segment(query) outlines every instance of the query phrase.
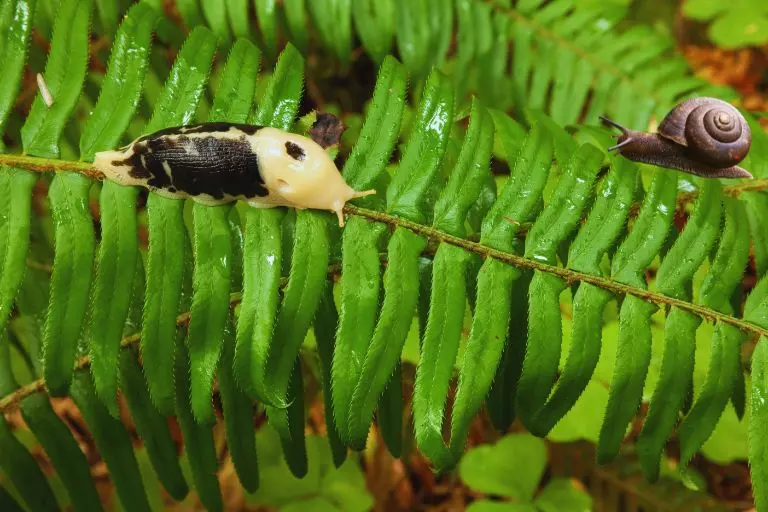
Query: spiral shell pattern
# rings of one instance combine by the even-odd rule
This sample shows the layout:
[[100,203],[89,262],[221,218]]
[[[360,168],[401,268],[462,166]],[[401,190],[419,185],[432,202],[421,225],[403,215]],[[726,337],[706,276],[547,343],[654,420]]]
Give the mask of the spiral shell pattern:
[[692,157],[703,163],[716,168],[723,168],[735,165],[746,157],[751,144],[751,131],[745,119],[735,107],[721,100],[714,98],[696,98],[682,103],[668,115],[659,127],[659,133],[663,136],[685,146]]

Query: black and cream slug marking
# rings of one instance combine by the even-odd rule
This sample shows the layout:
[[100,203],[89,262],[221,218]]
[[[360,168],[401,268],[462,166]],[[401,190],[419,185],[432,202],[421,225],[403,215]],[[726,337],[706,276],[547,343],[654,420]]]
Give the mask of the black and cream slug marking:
[[323,148],[312,139],[273,128],[241,124],[216,122],[165,129],[139,138],[126,147],[96,154],[94,164],[109,179],[126,186],[142,186],[163,197],[178,199],[189,198],[205,205],[216,205],[241,200],[256,208],[283,206],[329,210],[337,214],[340,226],[344,225],[343,206],[349,200],[373,194],[375,190],[359,192],[354,190],[345,182],[333,161]]

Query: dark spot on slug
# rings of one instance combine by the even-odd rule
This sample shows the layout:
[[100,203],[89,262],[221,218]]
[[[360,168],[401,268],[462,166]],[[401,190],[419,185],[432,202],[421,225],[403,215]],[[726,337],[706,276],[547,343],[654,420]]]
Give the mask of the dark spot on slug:
[[295,143],[289,141],[285,143],[286,150],[289,156],[295,160],[302,161],[305,159],[306,155],[302,147]]

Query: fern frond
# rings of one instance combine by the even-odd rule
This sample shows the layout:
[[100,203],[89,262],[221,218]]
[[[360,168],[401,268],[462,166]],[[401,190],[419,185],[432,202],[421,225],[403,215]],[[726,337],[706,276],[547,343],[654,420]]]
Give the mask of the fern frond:
[[[678,61],[659,66],[669,53],[668,42],[639,45],[650,33],[643,28],[618,33],[619,10],[576,8],[562,0],[483,3],[468,0],[415,3],[336,1],[325,11],[313,3],[309,15],[324,45],[345,65],[352,61],[353,30],[371,31],[362,42],[382,65],[363,126],[344,165],[343,176],[356,189],[376,188],[378,194],[346,207],[347,226],[340,232],[325,212],[193,206],[185,217],[185,203],[149,195],[147,210],[149,245],[145,267],[139,251],[137,191],[110,183],[101,184],[98,239],[87,203],[91,188],[101,176],[88,164],[96,151],[113,147],[134,131],[148,132],[201,118],[295,129],[303,88],[307,35],[302,0],[256,2],[264,54],[277,57],[280,9],[296,44],[284,48],[265,88],[256,86],[261,51],[245,39],[236,38],[221,66],[214,53],[248,28],[234,22],[243,2],[178,2],[180,14],[191,30],[172,66],[150,59],[150,36],[169,22],[144,3],[135,4],[119,27],[98,98],[80,136],[80,163],[60,160],[61,148],[73,136],[63,130],[80,99],[88,109],[97,96],[92,88],[82,93],[92,2],[63,2],[56,20],[45,76],[56,100],[50,109],[37,97],[21,133],[24,155],[0,155],[0,313],[4,322],[23,318],[38,330],[45,324],[42,378],[19,388],[9,367],[9,342],[0,338],[0,412],[17,406],[61,476],[73,506],[99,508],[85,459],[43,392],[71,394],[83,414],[126,510],[150,508],[130,438],[118,414],[119,387],[162,486],[178,501],[188,493],[166,420],[178,418],[195,489],[207,509],[223,509],[212,428],[216,420],[213,401],[217,381],[227,437],[238,477],[249,492],[259,486],[253,422],[253,401],[262,402],[294,476],[308,473],[301,348],[309,329],[314,327],[333,461],[341,466],[348,448],[363,449],[374,417],[392,454],[403,450],[402,350],[415,316],[419,315],[422,342],[413,400],[416,443],[439,470],[453,467],[462,454],[471,420],[485,404],[496,426],[506,429],[518,414],[529,431],[543,437],[574,405],[591,380],[601,351],[603,310],[611,300],[620,301],[618,351],[598,453],[601,462],[614,458],[640,402],[651,355],[650,316],[660,307],[667,313],[664,360],[638,446],[645,475],[655,479],[663,446],[679,421],[684,467],[710,435],[729,399],[738,404],[739,346],[751,338],[761,338],[753,359],[751,445],[754,475],[766,472],[760,421],[764,419],[761,349],[768,332],[766,277],[745,300],[736,293],[752,243],[760,273],[768,266],[768,234],[764,228],[768,138],[757,129],[750,163],[761,180],[725,187],[717,181],[685,180],[696,192],[678,195],[678,174],[659,168],[645,191],[634,163],[604,156],[600,131],[578,128],[574,137],[559,126],[606,113],[643,127],[677,98],[701,87]],[[0,423],[0,465],[30,509],[54,509],[56,500],[39,469],[3,419]],[[23,0],[0,12],[0,47],[14,48],[10,82],[0,84],[0,118],[3,126],[18,90],[30,24]],[[51,251],[36,235],[40,221],[30,198],[41,172],[56,171],[48,190],[53,214],[55,243],[50,289],[43,271],[24,268],[28,250]],[[704,320],[716,323],[707,382],[692,401],[695,331]],[[573,325],[567,358],[561,368],[562,327],[561,294],[573,291]],[[419,84],[412,126],[402,131],[408,67]],[[510,176],[499,191],[489,170],[492,153],[509,164]],[[670,235],[674,211],[691,200],[696,206],[683,231]],[[330,263],[341,269],[338,310],[327,275]],[[97,2],[99,22],[108,33],[114,2]],[[467,305],[473,315],[465,352],[457,361]],[[651,291],[644,273],[658,256],[662,262]],[[706,264],[710,267],[701,289],[693,293],[692,276]],[[445,411],[455,369],[459,382],[450,416]],[[457,52],[449,53],[454,18],[459,26]],[[477,76],[462,76],[462,65],[477,59]],[[405,144],[391,174],[387,169],[396,145]],[[767,500],[763,482],[755,483],[758,505]],[[467,109],[461,109],[467,89],[478,93]],[[520,108],[516,120],[502,111],[513,102]],[[386,54],[397,45],[404,64]],[[632,203],[640,202],[638,216],[629,221]],[[506,51],[513,53],[513,67],[506,70]],[[455,123],[469,112],[469,125]]]

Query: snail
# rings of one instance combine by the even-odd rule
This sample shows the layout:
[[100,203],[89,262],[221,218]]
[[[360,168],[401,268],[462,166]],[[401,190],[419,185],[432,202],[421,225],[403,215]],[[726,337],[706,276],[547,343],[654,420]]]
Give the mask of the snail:
[[241,200],[256,208],[283,206],[329,210],[336,213],[340,226],[344,226],[343,207],[348,200],[374,194],[376,190],[356,191],[345,182],[333,161],[324,149],[337,134],[330,134],[324,117],[318,129],[325,134],[319,144],[310,138],[268,127],[218,122],[169,128],[141,137],[119,150],[100,152],[95,155],[94,166],[109,179],[122,185],[144,187],[161,196],[176,199],[190,198],[198,203],[216,205]]
[[738,110],[728,103],[715,98],[703,97],[686,100],[678,105],[666,116],[659,126],[658,133],[647,133],[628,129],[611,120],[601,116],[603,122],[622,131],[616,144],[608,150],[616,150],[625,157],[631,160],[679,170],[706,178],[753,178],[748,171],[736,165],[746,157],[751,145],[751,133],[748,123]]

